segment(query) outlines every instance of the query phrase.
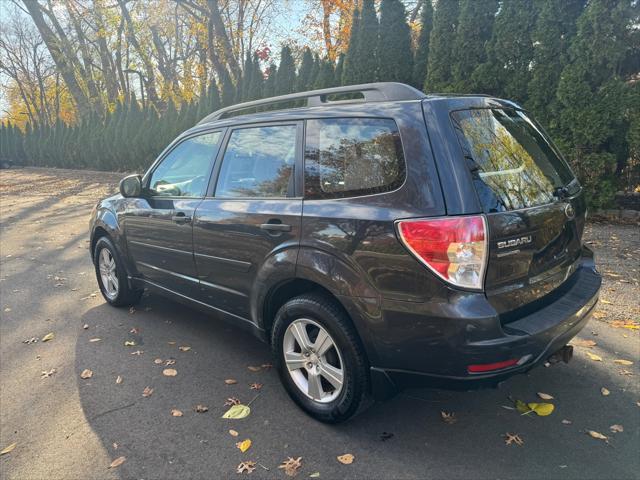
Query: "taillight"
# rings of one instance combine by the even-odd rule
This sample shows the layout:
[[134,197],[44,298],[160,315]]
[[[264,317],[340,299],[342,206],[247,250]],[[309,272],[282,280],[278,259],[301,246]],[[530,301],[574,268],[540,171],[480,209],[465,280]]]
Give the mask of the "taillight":
[[400,238],[409,250],[434,273],[451,284],[460,287],[479,290],[483,289],[483,284],[488,252],[486,223],[483,216],[466,216],[432,219],[415,219],[398,221],[397,225]]

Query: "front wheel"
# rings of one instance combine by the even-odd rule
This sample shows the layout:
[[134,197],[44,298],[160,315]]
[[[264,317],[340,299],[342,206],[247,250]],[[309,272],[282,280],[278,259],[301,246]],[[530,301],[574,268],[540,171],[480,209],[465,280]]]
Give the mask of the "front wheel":
[[142,294],[142,290],[134,290],[129,286],[126,269],[124,263],[112,242],[108,237],[101,237],[96,243],[94,251],[94,264],[97,278],[101,293],[107,302],[115,306],[130,306],[136,304],[140,299]]
[[356,332],[346,314],[335,301],[322,295],[309,294],[297,297],[286,303],[277,313],[272,332],[272,348],[282,382],[292,399],[311,416],[323,422],[336,423],[344,421],[363,410],[368,403],[368,366],[366,357]]

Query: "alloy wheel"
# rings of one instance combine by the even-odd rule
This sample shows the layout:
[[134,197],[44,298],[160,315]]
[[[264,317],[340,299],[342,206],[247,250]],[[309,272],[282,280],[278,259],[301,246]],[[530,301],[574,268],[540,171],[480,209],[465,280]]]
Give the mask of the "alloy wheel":
[[287,328],[284,335],[283,344],[284,361],[287,369],[297,388],[308,397],[317,402],[328,403],[336,399],[342,390],[345,378],[344,367],[341,355],[336,343],[326,329],[316,322],[305,318],[301,318],[293,321]]
[[117,273],[115,260],[109,249],[104,248],[99,252],[98,264],[101,282],[106,296],[110,299],[116,298],[118,294],[119,284]]

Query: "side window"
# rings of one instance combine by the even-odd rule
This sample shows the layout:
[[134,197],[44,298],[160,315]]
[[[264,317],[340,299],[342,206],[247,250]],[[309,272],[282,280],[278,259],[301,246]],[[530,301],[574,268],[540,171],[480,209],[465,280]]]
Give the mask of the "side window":
[[285,197],[292,192],[293,172],[295,161],[297,125],[278,125],[272,126],[242,128],[232,131],[224,154],[215,192],[215,197]]
[[149,188],[152,195],[157,196],[200,197],[205,195],[209,177],[210,167],[217,153],[222,137],[222,132],[214,132],[189,138],[180,143],[167,155],[153,172],[150,179]]
[[311,120],[307,121],[305,155],[305,198],[339,198],[385,192],[395,189],[403,183],[405,175],[405,165],[399,133],[395,122],[390,119],[368,118],[340,118]]

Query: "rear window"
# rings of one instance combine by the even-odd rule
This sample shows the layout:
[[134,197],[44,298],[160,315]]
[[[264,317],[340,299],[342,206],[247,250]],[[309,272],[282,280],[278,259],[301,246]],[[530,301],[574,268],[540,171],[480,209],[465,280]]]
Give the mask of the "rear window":
[[513,109],[476,109],[452,112],[452,117],[467,163],[472,173],[474,184],[485,212],[497,212],[532,207],[553,202],[556,195],[571,182],[574,178],[569,168],[542,133],[538,125],[528,118],[524,112]]
[[399,133],[395,123],[392,119],[369,118],[334,118],[334,119],[307,120],[305,154],[305,197],[310,198],[339,198],[385,192],[399,187],[404,182],[405,168]]

